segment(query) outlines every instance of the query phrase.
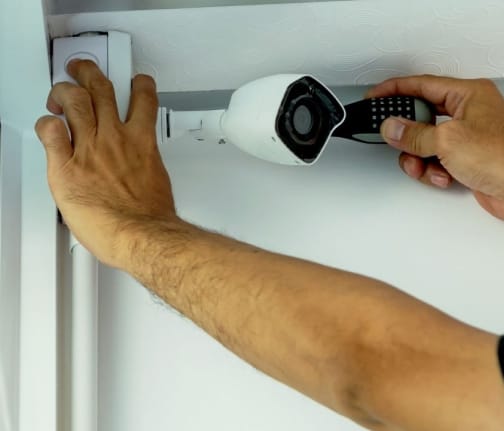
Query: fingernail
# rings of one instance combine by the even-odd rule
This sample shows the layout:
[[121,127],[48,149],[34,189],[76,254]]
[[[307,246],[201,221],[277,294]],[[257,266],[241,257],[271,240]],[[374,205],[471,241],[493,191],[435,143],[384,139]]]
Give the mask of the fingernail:
[[79,58],[75,58],[71,60],[67,63],[66,68],[67,70],[81,60]]
[[413,176],[416,165],[416,164],[415,160],[409,158],[405,160],[404,165],[404,169],[406,173],[410,176]]
[[383,134],[389,143],[394,144],[394,143],[398,144],[401,140],[403,136],[404,132],[407,126],[399,120],[394,118],[389,118],[384,122],[383,127]]
[[448,187],[450,183],[450,179],[448,176],[440,174],[433,174],[431,178],[431,182],[432,184],[441,188],[446,188]]

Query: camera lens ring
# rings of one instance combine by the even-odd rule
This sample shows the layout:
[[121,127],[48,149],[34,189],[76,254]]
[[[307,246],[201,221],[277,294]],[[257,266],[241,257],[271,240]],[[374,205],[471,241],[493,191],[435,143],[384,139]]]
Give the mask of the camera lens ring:
[[[329,89],[314,78],[307,76],[303,76],[288,87],[278,111],[275,127],[277,134],[290,151],[297,157],[307,163],[311,163],[319,157],[335,128],[345,116],[344,107]],[[295,116],[296,108],[301,104],[308,104],[307,108],[313,113],[312,122],[307,119],[299,120],[299,114]],[[306,111],[302,109],[301,116],[306,115]],[[311,133],[311,135],[303,135],[303,133]]]
[[319,135],[322,122],[322,113],[319,106],[310,95],[305,95],[297,99],[292,103],[289,116],[290,120],[290,126],[300,144],[309,145],[313,143],[314,139]]

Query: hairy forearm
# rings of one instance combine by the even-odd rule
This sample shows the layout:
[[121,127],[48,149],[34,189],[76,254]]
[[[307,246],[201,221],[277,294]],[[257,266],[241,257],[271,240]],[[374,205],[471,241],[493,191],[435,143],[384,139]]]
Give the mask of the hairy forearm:
[[[487,348],[479,332],[459,323],[428,306],[379,281],[300,260],[278,255],[207,232],[176,220],[172,222],[139,224],[123,267],[159,297],[188,317],[227,347],[256,367],[339,412],[371,428],[383,422],[404,423],[401,417],[396,418],[396,411],[383,403],[397,402],[398,415],[402,416],[411,406],[400,407],[401,390],[387,392],[377,397],[377,389],[387,385],[409,385],[421,376],[419,365],[429,362],[431,355],[445,355],[450,360],[449,344],[455,338],[469,344]],[[467,364],[480,366],[468,353]],[[445,365],[440,363],[438,372],[443,375]],[[411,341],[411,333],[416,333],[416,339]],[[435,405],[425,406],[435,410]]]
[[[340,412],[348,413],[344,392],[353,381],[349,354],[347,346],[359,329],[345,296],[350,295],[358,281],[357,276],[300,260],[274,254],[197,228],[188,224],[176,221],[171,223],[140,224],[124,268],[154,293],[193,321],[231,350],[261,370]],[[383,284],[369,279],[370,288],[381,289]],[[335,301],[336,292],[340,300]]]

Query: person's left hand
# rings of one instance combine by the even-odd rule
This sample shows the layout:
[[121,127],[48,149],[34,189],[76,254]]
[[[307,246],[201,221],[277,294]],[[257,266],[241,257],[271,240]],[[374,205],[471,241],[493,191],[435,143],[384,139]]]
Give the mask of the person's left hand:
[[72,136],[71,140],[62,119],[52,116],[46,116],[39,119],[36,125],[36,131],[46,150],[48,165],[48,178],[51,191],[64,219],[78,240],[101,261],[112,266],[121,267],[121,254],[133,245],[127,244],[125,232],[134,228],[135,224],[142,224],[151,219],[177,219],[168,175],[163,164],[157,145],[155,129],[158,107],[155,83],[151,77],[144,75],[136,76],[132,83],[131,101],[127,118],[123,124],[119,118],[112,84],[91,61],[77,60],[68,64],[68,72],[81,86],[61,82],[55,85],[49,95],[47,107],[53,114],[65,114]]

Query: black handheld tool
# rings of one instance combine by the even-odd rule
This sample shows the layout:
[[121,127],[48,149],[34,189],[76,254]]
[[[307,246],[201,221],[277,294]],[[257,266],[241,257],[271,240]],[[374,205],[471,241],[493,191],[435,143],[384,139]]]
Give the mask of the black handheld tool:
[[422,100],[413,97],[401,96],[396,96],[392,97],[367,99],[345,106],[346,118],[344,122],[333,132],[333,136],[349,139],[369,144],[381,144],[385,143],[380,133],[380,129],[383,122],[388,118],[392,116],[405,118],[414,121],[432,124],[435,124],[436,118],[436,114],[433,106]]

